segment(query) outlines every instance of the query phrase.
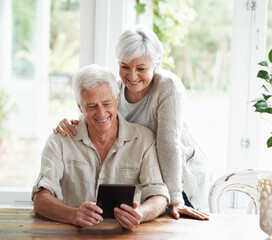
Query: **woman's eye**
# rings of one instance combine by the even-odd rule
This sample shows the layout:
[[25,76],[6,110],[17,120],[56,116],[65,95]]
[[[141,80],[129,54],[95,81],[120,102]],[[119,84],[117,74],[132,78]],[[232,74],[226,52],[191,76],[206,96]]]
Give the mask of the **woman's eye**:
[[128,67],[126,66],[120,66],[124,69],[128,69]]
[[139,71],[144,71],[146,69],[142,68],[138,68]]

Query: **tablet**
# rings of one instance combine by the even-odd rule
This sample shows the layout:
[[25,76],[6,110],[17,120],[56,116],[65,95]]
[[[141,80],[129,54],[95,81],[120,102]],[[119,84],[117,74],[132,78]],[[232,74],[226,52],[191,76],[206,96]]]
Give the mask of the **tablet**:
[[114,213],[113,209],[116,207],[120,207],[121,204],[126,204],[130,206],[133,206],[133,200],[136,187],[136,185],[111,184],[100,184],[99,187],[96,204],[103,210],[102,217],[105,218],[114,218]]

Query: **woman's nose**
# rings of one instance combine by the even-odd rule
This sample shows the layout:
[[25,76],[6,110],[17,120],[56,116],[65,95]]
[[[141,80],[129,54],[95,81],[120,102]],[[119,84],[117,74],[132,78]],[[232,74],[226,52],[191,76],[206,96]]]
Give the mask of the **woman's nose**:
[[129,77],[128,77],[130,81],[133,81],[137,79],[137,75],[135,71],[130,71],[129,73]]

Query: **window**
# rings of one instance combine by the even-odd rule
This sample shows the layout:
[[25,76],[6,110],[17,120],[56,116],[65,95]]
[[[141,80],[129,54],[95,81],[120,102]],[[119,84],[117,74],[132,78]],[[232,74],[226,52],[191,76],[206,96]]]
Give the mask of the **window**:
[[39,172],[40,166],[40,155],[47,137],[52,133],[52,128],[65,116],[77,117],[77,107],[72,94],[71,85],[72,76],[79,66],[80,0],[74,0],[39,1],[33,0],[16,1],[0,1],[0,35],[5,37],[0,39],[0,62],[4,70],[0,76],[0,84],[2,92],[0,94],[0,112],[5,99],[5,106],[9,108],[7,119],[0,122],[4,127],[5,133],[0,150],[0,187],[3,191],[0,203],[13,202],[16,194],[7,194],[8,190],[16,191],[24,201],[29,201],[29,193]]
[[[71,77],[78,67],[91,63],[96,63],[110,67],[118,74],[118,68],[114,53],[114,49],[119,36],[123,30],[137,20],[151,26],[155,17],[146,19],[143,15],[136,15],[134,7],[136,1],[115,0],[114,4],[109,0],[60,0],[48,1],[26,0],[22,2],[14,1],[0,1],[0,41],[0,65],[3,69],[0,73],[0,86],[9,97],[8,103],[13,109],[5,123],[5,128],[10,130],[10,141],[5,141],[0,161],[0,188],[13,189],[18,192],[26,192],[18,189],[28,188],[28,196],[21,199],[29,199],[29,192],[38,174],[40,163],[40,153],[48,136],[58,121],[64,117],[77,117],[77,109],[71,90]],[[263,123],[248,102],[258,96],[259,83],[256,77],[256,63],[265,58],[265,32],[271,32],[271,24],[270,19],[266,29],[266,13],[268,1],[258,0],[256,5],[251,0],[240,0],[230,1],[216,0],[205,1],[197,0],[190,3],[185,1],[188,8],[182,8],[188,15],[181,46],[176,46],[172,52],[175,62],[172,69],[183,81],[188,91],[189,102],[188,121],[191,130],[210,160],[210,169],[215,179],[228,170],[241,168],[270,166],[271,153],[265,148],[265,138],[260,133],[269,134],[270,125]],[[13,197],[1,198],[8,195],[4,189],[0,194],[1,202],[12,202]],[[272,45],[271,34],[267,34],[268,50]],[[147,4],[146,11],[150,13],[152,6]],[[268,14],[272,15],[272,8],[270,2]],[[248,138],[251,145],[248,149]],[[171,58],[168,63],[171,68]]]
[[196,15],[188,28],[188,33],[184,38],[184,43],[180,50],[180,60],[178,58],[175,70],[180,76],[188,90],[188,121],[191,130],[197,141],[206,154],[209,161],[210,171],[214,179],[222,175],[227,169],[228,147],[229,99],[229,78],[230,68],[231,46],[232,27],[233,5],[232,1],[226,1],[220,0],[218,1],[194,1],[192,6],[196,13]]

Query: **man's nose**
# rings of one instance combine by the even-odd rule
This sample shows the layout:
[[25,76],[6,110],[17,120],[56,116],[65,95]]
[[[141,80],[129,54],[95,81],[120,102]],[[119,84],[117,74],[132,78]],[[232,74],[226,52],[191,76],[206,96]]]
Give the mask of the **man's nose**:
[[96,115],[100,118],[102,118],[99,120],[103,120],[104,115],[105,117],[105,111],[106,113],[104,106],[103,108],[103,104],[102,106],[98,106],[97,112]]

